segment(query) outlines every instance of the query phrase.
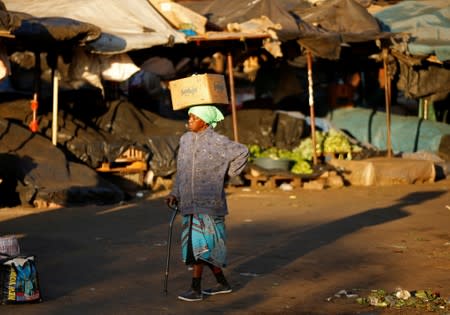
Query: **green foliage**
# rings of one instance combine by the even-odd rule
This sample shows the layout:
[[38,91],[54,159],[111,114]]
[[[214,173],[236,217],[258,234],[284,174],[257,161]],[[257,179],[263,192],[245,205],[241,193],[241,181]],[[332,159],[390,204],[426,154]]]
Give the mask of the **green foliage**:
[[311,166],[310,162],[309,162],[305,160],[298,160],[291,169],[291,172],[295,174],[309,174],[313,173],[313,170]]
[[[343,133],[339,131],[331,128],[328,132],[323,132],[319,131],[315,131],[316,153],[317,156],[328,153],[334,153],[341,154],[346,153],[348,160],[352,158],[351,152],[358,152],[362,150],[359,146],[351,144],[348,138]],[[297,147],[292,150],[301,155],[305,159],[311,161],[313,158],[314,150],[313,152],[312,138],[308,137],[303,139]]]
[[[314,153],[311,136],[301,140],[298,146],[292,150],[280,149],[276,147],[262,148],[258,145],[254,144],[248,146],[250,153],[250,161],[252,161],[256,158],[263,157],[275,159],[287,159],[295,162],[291,170],[292,173],[299,174],[311,174],[313,171],[311,165]],[[352,157],[351,153],[361,151],[361,148],[356,145],[352,145],[346,135],[339,131],[331,128],[328,132],[316,131],[315,134],[315,150],[317,156],[328,153],[343,154],[347,154],[347,159],[351,159]]]
[[257,158],[261,158],[263,157],[275,159],[285,159],[290,160],[295,162],[291,169],[291,172],[297,174],[311,174],[313,171],[310,162],[305,160],[300,152],[296,152],[285,149],[279,149],[275,147],[271,147],[264,149],[255,144],[249,145],[250,157],[250,162]]
[[[356,299],[356,302],[363,305],[370,305],[378,307],[388,307],[400,309],[403,308],[412,308],[425,310],[429,312],[433,311],[434,312],[438,311],[442,312],[450,310],[450,302],[445,299],[446,298],[441,297],[439,293],[428,290],[420,290],[408,292],[409,291],[404,290],[388,293],[383,290],[372,290],[370,294],[365,297],[360,297]],[[408,293],[407,296],[403,294],[403,298],[399,293],[402,291]]]

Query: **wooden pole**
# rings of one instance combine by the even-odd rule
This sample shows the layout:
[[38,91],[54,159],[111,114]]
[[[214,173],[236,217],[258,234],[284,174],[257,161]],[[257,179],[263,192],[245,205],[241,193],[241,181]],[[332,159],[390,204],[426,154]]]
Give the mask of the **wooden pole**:
[[233,131],[234,135],[234,141],[238,142],[238,138],[237,117],[236,109],[235,90],[234,82],[233,69],[233,62],[232,58],[231,53],[228,53],[227,57],[228,73],[229,75],[230,93],[231,108],[232,114]]
[[308,80],[308,87],[309,97],[310,117],[311,135],[313,150],[313,164],[316,165],[318,164],[318,161],[316,149],[315,124],[314,100],[313,93],[313,88],[312,65],[312,56],[310,51],[308,49],[307,54],[307,58]]
[[392,157],[392,153],[391,130],[391,84],[390,77],[388,73],[387,65],[388,51],[385,47],[382,52],[383,58],[384,75],[385,97],[386,114],[387,140],[387,144],[386,142],[387,150],[387,157],[390,158]]
[[423,102],[423,118],[424,120],[428,120],[429,119],[428,115],[429,109],[429,103],[428,98],[425,98]]
[[58,124],[58,90],[59,88],[57,71],[58,70],[52,69],[53,85],[53,100],[52,131],[52,143],[55,147],[57,144]]

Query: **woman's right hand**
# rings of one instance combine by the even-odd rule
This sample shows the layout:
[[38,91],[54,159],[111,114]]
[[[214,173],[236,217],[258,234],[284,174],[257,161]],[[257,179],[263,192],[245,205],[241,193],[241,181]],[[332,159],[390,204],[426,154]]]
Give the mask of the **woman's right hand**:
[[165,200],[167,205],[171,208],[176,207],[178,203],[178,199],[174,195],[170,195],[168,196],[167,196]]

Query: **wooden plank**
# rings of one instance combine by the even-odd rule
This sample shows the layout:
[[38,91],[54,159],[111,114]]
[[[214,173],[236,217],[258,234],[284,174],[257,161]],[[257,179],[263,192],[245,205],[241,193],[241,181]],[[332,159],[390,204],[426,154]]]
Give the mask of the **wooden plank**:
[[147,165],[145,161],[135,161],[130,164],[125,166],[113,166],[115,165],[107,162],[103,163],[101,167],[96,169],[96,171],[100,172],[117,173],[134,173],[143,172],[147,170]]
[[0,30],[0,37],[13,38],[15,38],[15,35],[12,34],[8,31],[4,30]]
[[248,39],[263,39],[271,37],[268,33],[255,33],[233,32],[208,32],[203,35],[189,36],[187,38],[188,43],[189,42],[214,41],[227,40],[238,40],[240,41]]

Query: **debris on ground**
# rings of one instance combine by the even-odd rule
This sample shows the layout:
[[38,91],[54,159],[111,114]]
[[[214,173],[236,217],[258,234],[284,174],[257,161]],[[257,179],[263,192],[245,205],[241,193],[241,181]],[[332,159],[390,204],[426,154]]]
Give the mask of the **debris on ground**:
[[357,289],[349,290],[347,290],[343,289],[334,294],[334,296],[331,296],[326,299],[329,302],[333,300],[335,298],[356,298],[360,296],[356,293]]
[[377,290],[373,290],[365,297],[358,297],[356,300],[359,304],[380,307],[388,307],[400,309],[403,308],[415,308],[430,312],[430,311],[435,312],[450,311],[450,299],[446,299],[440,296],[440,293],[429,290],[423,290],[409,291],[402,289],[398,289],[391,293],[387,293],[385,290],[379,289]]

